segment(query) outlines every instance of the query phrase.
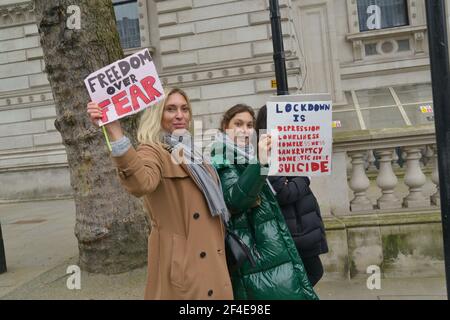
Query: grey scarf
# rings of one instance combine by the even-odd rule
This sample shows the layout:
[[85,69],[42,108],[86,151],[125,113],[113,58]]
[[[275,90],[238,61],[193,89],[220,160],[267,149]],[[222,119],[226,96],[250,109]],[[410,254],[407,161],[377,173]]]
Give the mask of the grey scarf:
[[222,156],[230,163],[235,164],[257,164],[257,159],[255,153],[255,149],[252,143],[247,144],[244,146],[240,146],[233,141],[226,133],[218,132],[215,137],[214,143],[220,150],[215,150],[215,154],[222,153],[226,153]]
[[226,206],[220,181],[220,179],[214,167],[208,163],[204,162],[201,151],[192,144],[192,137],[188,132],[182,135],[168,134],[163,134],[163,142],[169,146],[173,157],[180,155],[180,150],[182,150],[182,160],[186,165],[195,182],[199,187],[205,197],[212,216],[220,215],[224,222],[227,223],[230,216],[229,212]]
[[[238,145],[225,133],[219,132],[215,137],[215,142],[208,148],[212,149],[216,148],[213,153],[222,155],[223,156],[218,158],[222,160],[222,162],[227,161],[232,164],[253,164],[257,163],[257,158],[255,153],[255,149],[252,143],[246,145],[242,147]],[[277,194],[267,178],[267,183],[271,192],[275,195]],[[261,174],[266,175],[268,174],[268,168],[261,168]]]

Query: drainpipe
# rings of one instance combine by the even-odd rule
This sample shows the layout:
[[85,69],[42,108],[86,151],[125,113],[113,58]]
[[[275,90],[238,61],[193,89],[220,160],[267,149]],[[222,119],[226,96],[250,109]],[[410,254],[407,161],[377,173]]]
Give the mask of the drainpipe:
[[288,84],[286,68],[284,47],[283,40],[281,22],[280,12],[278,0],[270,0],[270,14],[272,35],[272,39],[274,51],[273,59],[274,58],[275,71],[277,86],[277,95],[289,95]]
[[449,58],[445,4],[445,0],[426,0],[426,6],[430,62],[434,108],[434,113],[438,159],[439,180],[442,222],[443,237],[447,294],[447,300],[450,296],[450,220],[449,216],[450,206],[450,73]]

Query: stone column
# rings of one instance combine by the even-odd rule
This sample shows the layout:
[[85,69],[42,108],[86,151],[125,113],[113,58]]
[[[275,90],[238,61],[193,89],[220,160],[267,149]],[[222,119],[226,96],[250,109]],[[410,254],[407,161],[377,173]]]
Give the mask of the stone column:
[[400,200],[395,196],[394,191],[395,187],[397,186],[398,180],[393,170],[392,165],[392,157],[393,153],[392,149],[384,149],[376,151],[380,158],[380,167],[378,176],[376,181],[378,186],[382,189],[382,193],[381,197],[377,200],[377,204],[379,209],[394,209],[401,208],[402,204]]
[[[345,151],[333,151],[332,164],[332,172],[329,178],[328,186],[322,186],[318,189],[322,193],[317,196],[326,196],[329,200],[330,206],[330,210],[333,215],[348,215],[350,212],[350,206],[349,191],[346,166],[347,168],[347,156]],[[316,178],[312,178],[311,185],[315,183]]]
[[420,147],[406,147],[405,151],[407,155],[406,158],[407,163],[406,164],[407,168],[406,169],[404,181],[409,188],[409,194],[404,198],[403,202],[404,206],[409,208],[422,207],[430,207],[430,199],[424,196],[422,192],[422,188],[426,182],[426,177],[421,170],[420,161],[422,155]]
[[366,174],[365,170],[364,151],[357,151],[355,152],[350,152],[349,155],[352,160],[352,172],[350,181],[349,186],[353,190],[355,197],[350,203],[351,211],[361,211],[374,210],[371,202],[368,198],[366,194],[367,190],[370,186],[370,182]]
[[439,181],[438,160],[438,156],[436,143],[432,145],[428,147],[430,147],[429,149],[433,152],[432,159],[433,164],[434,164],[431,177],[432,182],[436,185],[436,192],[432,195],[430,197],[431,202],[433,205],[440,206],[440,198]]

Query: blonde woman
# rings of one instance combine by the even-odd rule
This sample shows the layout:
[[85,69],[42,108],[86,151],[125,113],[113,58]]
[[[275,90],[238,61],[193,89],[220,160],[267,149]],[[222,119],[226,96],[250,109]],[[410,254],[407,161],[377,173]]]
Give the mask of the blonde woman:
[[[139,146],[136,150],[132,147],[128,138],[124,136],[118,120],[105,126],[112,143],[112,158],[118,170],[121,183],[127,191],[137,197],[143,197],[145,206],[150,215],[152,230],[149,237],[147,282],[145,299],[234,299],[226,261],[224,243],[224,223],[228,220],[229,214],[223,199],[219,178],[213,167],[202,162],[201,157],[190,144],[191,138],[188,129],[192,120],[192,110],[187,94],[179,89],[172,89],[166,93],[166,100],[158,106],[147,109],[142,117],[138,133]],[[87,108],[91,120],[95,123],[102,118],[101,110],[95,102],[89,102]],[[170,154],[177,154],[196,161],[176,161]]]

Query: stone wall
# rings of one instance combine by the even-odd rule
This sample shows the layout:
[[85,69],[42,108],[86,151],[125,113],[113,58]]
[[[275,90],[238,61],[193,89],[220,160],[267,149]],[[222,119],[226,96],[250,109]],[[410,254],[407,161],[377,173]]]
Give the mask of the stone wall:
[[327,279],[340,278],[368,278],[367,267],[372,266],[380,267],[382,278],[397,277],[411,278],[419,275],[423,277],[441,277],[445,275],[441,217],[439,211],[417,211],[413,212],[401,212],[376,214],[372,213],[342,217],[328,217],[324,219],[329,247],[329,253],[321,256]]
[[[258,109],[275,90],[270,82],[275,79],[272,57],[271,32],[267,0],[154,0],[138,0],[138,8],[142,47],[150,47],[165,87],[184,87],[193,101],[195,120],[201,120],[203,129],[217,128],[222,113],[236,103],[246,103]],[[303,92],[330,92],[337,108],[347,105],[345,91],[430,81],[424,6],[424,0],[408,0],[409,26],[387,30],[378,30],[363,34],[359,32],[354,0],[280,0],[284,40],[291,93],[301,88]],[[59,134],[54,127],[55,108],[51,91],[44,73],[45,68],[31,1],[0,0],[0,201],[23,200],[71,195],[70,181],[65,151]],[[434,276],[443,274],[442,237],[439,212],[400,212],[346,216],[349,200],[345,187],[337,191],[330,188],[347,179],[345,155],[341,152],[333,155],[333,176],[313,179],[312,185],[320,201],[325,221],[330,252],[322,257],[327,278],[344,278],[367,277],[367,266],[379,265],[384,277],[424,275]],[[366,55],[366,44],[376,46],[377,55]],[[399,42],[408,40],[409,50],[399,51]]]
[[[266,0],[233,1],[229,0],[174,0],[170,1],[157,1],[158,18],[159,18],[161,66],[163,82],[167,87],[181,87],[187,90],[193,102],[195,118],[203,121],[203,128],[217,128],[222,113],[235,104],[244,102],[257,109],[265,104],[266,98],[274,92],[270,82],[274,79],[273,52],[268,4]],[[280,1],[282,9],[283,22],[289,79],[291,89],[298,87],[295,74],[299,74],[299,59],[292,54],[293,43],[290,39],[291,29],[287,23],[288,15],[287,1]]]
[[[137,5],[142,47],[150,47],[165,87],[184,87],[192,99],[195,119],[201,121],[203,129],[216,128],[224,111],[237,103],[246,103],[258,110],[275,91],[271,82],[275,79],[273,65],[270,20],[267,0],[138,0]],[[409,25],[405,27],[373,31],[362,33],[358,31],[358,18],[354,0],[279,0],[280,4],[289,82],[291,92],[327,92],[332,94],[336,109],[347,105],[345,91],[412,83],[430,82],[428,62],[424,0],[408,0]],[[39,177],[24,185],[19,174],[21,170],[37,173],[50,170],[42,176],[50,175],[54,167],[56,184],[62,194],[70,194],[69,179],[64,149],[59,134],[53,126],[55,114],[53,99],[44,71],[44,65],[31,1],[17,0],[0,0],[0,199],[20,199],[29,196],[58,196],[41,185],[32,185]],[[374,44],[378,50],[376,55],[367,55],[365,49],[368,44]],[[408,41],[409,50],[399,51],[398,41]],[[317,179],[314,183],[318,190],[328,183]],[[393,48],[386,52],[385,47]],[[130,53],[136,50],[125,50]]]
[[3,0],[0,3],[0,200],[21,199],[29,199],[39,197],[59,197],[71,194],[65,150],[61,144],[61,137],[54,127],[54,121],[56,114],[52,94],[44,70],[43,53],[39,43],[39,37],[34,15],[32,2],[23,2]]

